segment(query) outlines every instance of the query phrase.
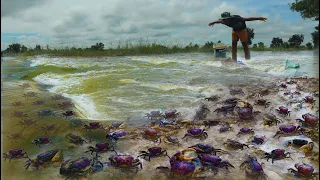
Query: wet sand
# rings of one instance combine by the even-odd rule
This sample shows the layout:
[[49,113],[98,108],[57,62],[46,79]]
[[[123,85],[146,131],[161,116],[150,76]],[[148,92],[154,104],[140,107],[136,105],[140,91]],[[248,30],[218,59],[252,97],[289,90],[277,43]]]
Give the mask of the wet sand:
[[[294,137],[282,137],[278,139],[273,137],[279,126],[266,126],[262,124],[264,114],[270,112],[275,114],[285,122],[279,124],[297,124],[295,119],[301,118],[301,115],[309,112],[318,115],[319,105],[318,107],[319,97],[315,96],[316,103],[313,109],[309,106],[299,110],[289,107],[292,112],[290,116],[285,117],[277,114],[275,109],[282,105],[287,106],[289,98],[283,95],[285,91],[277,85],[281,80],[275,80],[273,84],[246,84],[234,86],[243,88],[245,95],[231,95],[227,92],[223,91],[217,94],[221,98],[216,102],[199,100],[199,104],[206,103],[211,111],[206,118],[231,123],[232,130],[224,133],[219,133],[220,125],[207,128],[208,138],[204,140],[189,138],[187,142],[181,139],[191,126],[181,127],[180,129],[160,128],[161,138],[166,135],[176,136],[182,145],[180,146],[152,141],[143,137],[143,127],[134,127],[126,126],[125,130],[129,133],[126,138],[119,140],[115,146],[116,152],[129,154],[135,157],[139,156],[139,152],[153,146],[160,146],[167,150],[169,156],[174,155],[177,151],[185,149],[190,146],[199,143],[209,144],[216,148],[226,150],[231,154],[218,154],[222,159],[227,160],[234,165],[235,169],[231,168],[229,174],[223,169],[216,175],[210,170],[198,175],[198,179],[249,179],[239,167],[248,153],[256,156],[259,162],[263,162],[264,171],[269,179],[296,179],[293,175],[288,173],[287,168],[294,168],[294,163],[304,162],[314,166],[315,172],[319,172],[318,162],[319,158],[318,153],[319,145],[319,130],[311,140],[316,144],[310,157],[302,158],[304,154],[299,149],[292,147],[285,148],[283,144]],[[106,142],[105,136],[108,132],[108,128],[100,130],[87,131],[81,126],[74,129],[69,126],[71,118],[66,118],[61,115],[67,110],[71,110],[77,113],[77,117],[87,123],[85,115],[82,110],[76,107],[65,109],[61,108],[58,104],[69,99],[52,100],[53,95],[32,81],[20,81],[13,84],[4,83],[2,91],[2,153],[8,152],[11,148],[19,148],[28,153],[29,157],[33,160],[39,154],[48,150],[58,149],[63,151],[64,160],[78,158],[82,156],[92,158],[89,153],[84,153],[89,146],[93,146],[98,142]],[[37,179],[66,179],[58,173],[61,162],[50,164],[37,170],[32,167],[26,170],[24,166],[27,159],[21,159],[9,161],[2,158],[2,178],[10,180]],[[170,166],[168,157],[153,158],[150,162],[140,158],[144,168],[136,174],[129,173],[106,165],[103,171],[81,178],[85,179],[173,179],[155,170],[157,166]],[[244,121],[233,115],[222,116],[212,112],[222,105],[217,102],[233,97],[237,97],[253,105],[258,98],[252,95],[263,92],[266,88],[270,93],[263,97],[272,103],[268,108],[261,106],[254,106],[254,111],[262,111],[251,121]],[[309,78],[291,78],[299,83],[287,86],[292,92],[296,89],[302,92],[301,98],[319,90],[319,79]],[[241,127],[250,127],[254,129],[256,135],[266,135],[266,142],[261,145],[253,145],[248,142],[250,135],[235,136]],[[283,148],[290,153],[293,160],[289,159],[277,160],[272,165],[271,160],[260,159],[264,156],[264,151],[270,151],[277,148]],[[63,136],[71,132],[80,135],[89,142],[79,146],[70,145]],[[38,124],[25,127],[17,125],[23,118],[10,116],[15,111],[21,111],[28,115],[27,119],[34,119]],[[228,139],[233,139],[250,145],[243,150],[235,150],[229,149],[222,144]],[[42,135],[53,139],[54,145],[45,145],[38,147],[30,142]],[[55,111],[55,115],[42,118],[36,114],[43,109],[50,109]],[[43,127],[52,124],[60,128],[56,131],[43,132]],[[101,162],[107,162],[109,157],[113,152],[101,153]],[[24,98],[23,94],[31,91],[37,93],[37,97]],[[35,106],[31,103],[41,99],[46,104]],[[20,100],[25,106],[16,107],[11,104]],[[110,125],[113,121],[98,121],[106,127]],[[24,83],[28,83],[32,86],[23,90],[20,86]],[[196,127],[204,128],[203,121],[197,121]],[[190,119],[182,114],[180,120]],[[24,139],[14,138],[18,134]],[[310,137],[305,138],[311,141]]]

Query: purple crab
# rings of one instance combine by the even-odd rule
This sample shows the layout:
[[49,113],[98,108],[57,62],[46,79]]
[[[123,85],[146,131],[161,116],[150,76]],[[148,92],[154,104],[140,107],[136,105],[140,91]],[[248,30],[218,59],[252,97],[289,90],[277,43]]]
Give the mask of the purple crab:
[[211,126],[215,126],[220,124],[220,121],[218,120],[204,120],[203,122],[204,126],[210,128]]
[[63,115],[63,116],[67,118],[73,116],[75,116],[77,114],[73,111],[69,110],[61,114]]
[[256,100],[254,105],[266,106],[264,107],[267,108],[271,103],[272,102],[267,102],[269,101],[262,99],[258,99],[260,100]]
[[281,82],[280,87],[284,88],[288,88],[287,87],[286,83],[282,83]]
[[198,154],[211,154],[216,155],[217,152],[222,153],[228,153],[228,152],[221,149],[217,149],[208,144],[203,144],[197,143],[199,144],[196,144],[192,146],[191,146],[187,148],[191,148],[197,151],[195,152]]
[[306,96],[303,100],[307,103],[313,104],[315,101],[313,97],[311,96]]
[[150,113],[146,113],[146,117],[151,120],[155,120],[162,119],[164,115],[159,111],[151,111]]
[[112,151],[116,153],[117,153],[112,145],[111,145],[108,142],[104,143],[98,143],[94,146],[96,147],[90,146],[88,148],[89,150],[84,153],[91,152],[91,156],[93,153],[94,152],[96,152],[96,156],[98,156],[98,153],[103,153],[108,151]]
[[34,144],[40,147],[42,145],[49,144],[53,144],[52,140],[50,138],[46,137],[41,137],[37,139],[36,138],[33,142],[32,140],[32,144]]
[[88,129],[89,131],[99,129],[104,129],[103,125],[98,122],[90,122],[89,125],[84,125],[84,129],[87,131]]
[[308,113],[307,114],[303,114],[302,117],[305,120],[297,119],[295,120],[299,122],[301,123],[301,124],[305,126],[316,127],[316,126],[319,122],[319,118],[315,115]]
[[242,134],[254,134],[254,130],[253,129],[246,127],[244,127],[240,129],[237,135],[238,136],[240,136]]
[[250,139],[252,143],[255,144],[260,145],[264,143],[266,137],[261,135],[254,135],[256,136],[250,137],[249,141]]
[[218,108],[212,112],[217,112],[218,113],[223,112],[225,116],[226,115],[230,112],[231,113],[233,113],[234,109],[236,106],[236,104],[230,104],[223,106],[219,108]]
[[121,168],[132,169],[132,168],[136,169],[136,173],[138,171],[138,167],[139,165],[142,170],[142,164],[139,159],[133,159],[135,158],[129,155],[123,154],[117,154],[109,157],[110,163],[112,166]]
[[98,162],[97,157],[95,157],[91,160],[85,157],[82,157],[74,160],[70,159],[62,163],[60,169],[60,174],[71,178],[75,177],[77,178],[81,176],[83,176],[89,173],[94,173],[102,170],[103,169],[103,165],[99,160]]
[[137,156],[140,157],[142,156],[144,158],[148,157],[149,162],[151,158],[156,157],[165,156],[169,157],[170,160],[170,156],[168,156],[167,151],[160,147],[150,147],[152,148],[148,148],[148,152],[146,151],[140,151],[141,154]]
[[274,160],[277,160],[285,158],[290,158],[292,159],[289,152],[285,152],[285,150],[283,149],[275,149],[270,152],[272,153],[265,153],[265,157],[262,157],[267,159],[267,162],[271,157],[272,161],[272,165],[274,162]]
[[205,139],[209,136],[208,135],[205,131],[205,129],[195,128],[197,127],[193,127],[189,129],[188,128],[187,132],[182,139],[186,138],[186,142],[188,139],[188,137],[192,137],[196,138]]
[[35,158],[37,159],[32,160],[29,158],[27,159],[29,159],[26,163],[25,167],[26,167],[27,170],[31,164],[32,165],[38,170],[39,168],[39,166],[41,166],[46,163],[50,163],[57,162],[63,159],[62,154],[62,152],[58,150],[51,150],[40,154]]
[[175,120],[180,114],[181,113],[177,112],[177,110],[169,110],[164,113],[164,118],[167,119],[174,119]]
[[110,132],[106,135],[106,139],[117,142],[119,139],[120,138],[126,136],[127,134],[125,130],[115,130],[117,131]]
[[184,161],[175,161],[172,165],[171,163],[171,168],[163,166],[160,166],[155,169],[160,170],[168,175],[168,176],[173,177],[177,176],[180,177],[188,177],[192,176],[192,175],[195,171],[196,167],[193,163]]
[[239,116],[240,119],[244,120],[248,120],[253,118],[253,112],[252,108],[238,108],[237,112]]
[[219,168],[226,168],[227,171],[229,167],[235,168],[234,167],[234,166],[227,161],[225,160],[223,160],[219,157],[214,155],[208,154],[201,154],[203,155],[199,155],[199,157],[201,161],[201,165],[202,165],[201,169],[204,170],[204,168],[209,168],[214,170],[215,174],[217,174]]
[[297,163],[296,162],[295,167],[297,170],[293,169],[294,168],[289,168],[288,171],[295,174],[296,176],[309,177],[315,177],[319,174],[318,173],[314,173],[314,169],[313,166],[310,165],[305,163]]
[[165,143],[177,144],[179,148],[180,145],[180,143],[178,139],[178,138],[171,136],[165,136],[163,140]]
[[222,124],[219,129],[220,134],[221,133],[229,131],[233,129],[228,123],[224,123],[226,124]]
[[279,109],[276,109],[279,113],[286,116],[289,115],[290,117],[290,112],[292,111],[289,111],[287,107],[283,106],[280,106]]
[[28,158],[28,157],[27,153],[20,149],[12,149],[7,153],[3,153],[4,162],[8,157],[9,161],[10,163],[12,159],[15,159]]
[[225,100],[224,103],[225,104],[230,104],[235,105],[240,101],[242,100],[238,98],[233,97],[235,98],[230,98]]
[[156,139],[157,142],[158,140],[160,144],[161,140],[159,136],[159,133],[156,129],[152,128],[147,128],[145,129],[144,130],[144,136],[149,139],[153,139],[152,140]]
[[287,124],[288,125],[283,125],[279,127],[279,130],[281,131],[277,131],[275,135],[274,136],[274,137],[279,136],[279,137],[283,134],[293,134],[298,132],[300,135],[302,132],[300,126],[298,126]]
[[240,165],[241,170],[242,169],[244,168],[247,176],[254,178],[255,176],[255,178],[259,177],[260,178],[264,178],[266,176],[263,170],[262,166],[257,160],[255,157],[249,155],[245,161]]

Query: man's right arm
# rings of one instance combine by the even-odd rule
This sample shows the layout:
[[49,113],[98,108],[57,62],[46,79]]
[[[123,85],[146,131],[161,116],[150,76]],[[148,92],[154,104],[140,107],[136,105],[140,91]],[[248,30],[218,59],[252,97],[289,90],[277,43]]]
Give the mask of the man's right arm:
[[212,26],[215,24],[222,23],[222,21],[221,20],[217,20],[217,21],[212,22],[207,25]]

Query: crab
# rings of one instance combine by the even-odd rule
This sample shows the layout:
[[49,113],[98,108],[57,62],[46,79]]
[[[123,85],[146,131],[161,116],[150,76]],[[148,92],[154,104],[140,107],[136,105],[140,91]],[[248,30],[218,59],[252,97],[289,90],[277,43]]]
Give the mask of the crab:
[[41,128],[42,131],[45,131],[46,134],[48,131],[57,131],[61,128],[57,125],[55,124],[48,124],[42,127]]
[[120,138],[126,136],[127,134],[125,130],[115,130],[117,131],[110,132],[106,135],[106,139],[108,139],[108,140],[117,142],[119,139]]
[[269,101],[262,99],[258,99],[260,100],[256,100],[254,105],[258,105],[265,106],[266,109],[271,103],[272,102],[267,102]]
[[315,102],[314,98],[311,96],[305,96],[307,97],[303,98],[304,102],[312,104]]
[[156,129],[152,128],[147,128],[145,129],[144,130],[144,136],[148,139],[153,139],[151,140],[157,139],[154,141],[158,142],[158,140],[160,144],[161,140],[159,136],[159,133]]
[[167,176],[172,177],[178,176],[179,177],[189,177],[193,175],[196,169],[196,167],[193,163],[184,161],[175,161],[172,165],[171,163],[171,168],[164,166],[160,166],[155,169],[162,171],[161,172],[168,174],[167,175]]
[[19,125],[23,127],[24,128],[28,126],[29,126],[33,125],[38,126],[37,121],[30,119],[26,119],[19,121],[20,122],[16,125]]
[[98,122],[90,122],[89,125],[84,125],[84,129],[87,131],[88,129],[89,131],[99,129],[104,129],[103,125]]
[[45,105],[45,102],[41,100],[36,100],[38,101],[35,101],[31,104],[34,106]]
[[151,111],[150,113],[146,113],[146,116],[144,116],[151,120],[157,120],[162,119],[164,115],[159,111]]
[[203,122],[204,126],[210,128],[211,126],[215,126],[221,123],[220,122],[219,120],[204,120]]
[[199,144],[196,144],[192,146],[188,147],[189,148],[196,150],[196,153],[199,154],[211,154],[216,155],[216,153],[228,153],[228,152],[221,149],[217,149],[208,144],[203,144],[197,143]]
[[112,151],[117,153],[112,145],[111,145],[107,142],[105,143],[98,143],[94,146],[96,147],[90,146],[88,147],[88,151],[87,151],[84,153],[91,152],[91,156],[93,153],[94,152],[96,152],[96,156],[98,156],[98,153],[103,153],[108,151]]
[[281,106],[280,105],[279,109],[276,109],[279,113],[286,116],[289,115],[290,117],[290,112],[292,111],[289,111],[287,107]]
[[18,85],[23,89],[26,89],[31,87],[32,86],[28,83],[23,83],[22,85]]
[[208,154],[203,154],[199,155],[199,157],[202,166],[201,169],[204,170],[204,168],[209,168],[214,170],[215,174],[217,174],[219,168],[226,168],[227,171],[229,167],[235,168],[234,166],[227,161],[225,160],[223,160],[219,157],[214,155]]
[[75,116],[77,114],[73,111],[69,110],[61,114],[63,115],[63,116],[67,118],[73,116]]
[[57,100],[59,100],[66,99],[61,95],[63,94],[57,94],[52,97],[50,98],[55,101]]
[[38,93],[32,92],[28,92],[24,94],[23,93],[23,97],[28,98],[26,99],[34,97],[38,97],[37,94]]
[[319,118],[315,115],[308,113],[307,114],[303,114],[302,117],[305,120],[299,119],[297,119],[295,120],[299,122],[304,126],[316,127],[316,126],[319,122]]
[[28,157],[27,153],[20,149],[12,149],[7,153],[3,153],[4,162],[6,159],[10,159],[9,160],[10,163],[12,159],[17,159],[28,158]]
[[295,174],[297,176],[307,177],[311,178],[312,176],[312,178],[317,176],[318,174],[319,173],[314,173],[314,169],[313,166],[310,165],[305,163],[297,163],[296,162],[295,167],[297,170],[293,169],[294,168],[290,168],[287,170],[291,173]]
[[234,140],[228,139],[227,140],[224,144],[223,142],[223,144],[233,149],[242,149],[243,151],[244,147],[248,147],[248,148],[250,147],[246,144],[243,144]]
[[265,136],[260,135],[257,135],[250,137],[249,140],[250,141],[254,144],[259,145],[263,144],[266,138]]
[[183,161],[190,162],[196,165],[201,165],[200,159],[199,159],[197,151],[195,148],[188,148],[181,151],[179,151],[173,155],[170,159],[170,164],[172,165],[177,161]]
[[277,116],[271,113],[267,113],[265,116],[264,121],[265,124],[271,126],[274,122],[277,126],[277,124],[282,122],[284,121],[276,117]]
[[218,108],[212,112],[217,112],[218,113],[223,112],[225,116],[226,115],[227,115],[228,112],[233,113],[234,109],[236,106],[236,104],[231,104],[223,106],[219,108]]
[[165,119],[160,119],[162,120],[157,120],[151,124],[155,124],[153,125],[160,127],[166,127],[175,129],[179,129],[180,128],[176,123],[169,121]]
[[233,129],[230,125],[229,123],[225,123],[224,125],[223,123],[219,129],[219,131],[220,133],[229,131]]
[[24,106],[24,103],[20,102],[22,101],[18,101],[13,103],[12,102],[12,106],[16,107],[23,106]]
[[203,100],[212,101],[216,101],[220,99],[220,97],[216,95],[212,95],[212,96],[206,98]]
[[59,107],[64,109],[67,108],[75,107],[74,103],[71,101],[64,101],[56,105],[60,106]]
[[237,135],[238,136],[240,136],[242,134],[254,134],[254,130],[253,129],[246,127],[244,127],[240,129]]
[[10,117],[15,117],[24,119],[28,117],[28,115],[21,111],[16,111],[12,112]]
[[177,138],[170,136],[165,136],[163,140],[165,143],[177,144],[179,148],[180,145],[180,143],[178,139],[179,138]]
[[37,139],[36,138],[33,142],[32,140],[32,144],[34,144],[40,147],[42,145],[49,144],[53,144],[52,140],[50,138],[46,137],[41,137]]
[[286,158],[290,158],[292,159],[289,152],[285,152],[285,150],[283,149],[275,149],[273,150],[269,153],[265,153],[265,157],[263,157],[263,159],[266,158],[267,160],[268,161],[271,157],[272,161],[272,165],[274,162],[274,160],[278,160]]
[[14,133],[10,134],[8,137],[7,135],[8,140],[9,138],[11,142],[14,140],[19,140],[17,139],[23,140],[24,139],[22,134],[20,133]]
[[246,175],[252,178],[257,178],[257,177],[261,178],[265,178],[266,176],[263,170],[262,166],[257,160],[255,157],[249,155],[246,159],[240,166],[241,169],[245,169]]
[[126,123],[122,122],[113,122],[111,126],[110,125],[109,129],[123,129],[126,125]]
[[144,159],[148,157],[148,159],[150,162],[151,158],[155,157],[166,156],[170,159],[170,156],[168,156],[167,151],[160,147],[152,147],[147,149],[149,150],[147,151],[140,151],[141,154],[136,157],[143,157]]
[[309,143],[307,140],[301,139],[292,139],[294,140],[290,140],[285,143],[285,145],[286,147],[290,145],[293,145],[297,147],[301,147]]
[[274,137],[278,136],[279,139],[281,135],[286,134],[293,134],[297,133],[302,134],[302,128],[301,130],[300,126],[290,125],[292,124],[286,124],[288,125],[283,125],[279,127],[279,130],[281,131],[277,131],[275,135],[274,136]]
[[208,135],[205,131],[205,129],[195,128],[197,127],[193,127],[189,129],[188,128],[187,132],[182,139],[184,139],[185,138],[187,142],[188,138],[188,137],[192,137],[196,138],[205,139],[209,136]]
[[230,95],[244,95],[245,94],[241,88],[235,88],[230,90]]
[[44,165],[46,163],[52,163],[61,161],[63,158],[62,151],[56,150],[51,150],[40,154],[35,158],[37,159],[31,160],[29,157],[27,161],[25,166],[27,170],[31,164],[32,165],[38,170],[40,166]]
[[281,83],[279,86],[282,88],[287,88],[287,87],[286,83]]
[[69,122],[70,127],[74,129],[77,127],[80,127],[84,125],[85,124],[84,121],[83,121],[80,119],[71,119]]
[[243,120],[248,120],[253,118],[253,112],[252,108],[238,108],[237,111],[237,113],[240,119]]
[[95,157],[91,160],[85,157],[81,157],[79,158],[74,160],[70,159],[62,163],[60,169],[60,174],[71,178],[75,177],[77,178],[85,175],[89,173],[94,173],[102,170],[103,169],[103,165],[99,160],[98,162],[97,157]]
[[176,111],[178,110],[167,110],[169,111],[165,111],[164,116],[165,119],[171,119],[176,120],[176,119],[180,114],[180,113]]
[[207,113],[210,112],[210,111],[207,106],[208,105],[202,104],[201,104],[199,108],[199,109],[196,110],[196,113],[193,118],[194,121],[201,120],[205,119],[207,117]]
[[54,111],[49,109],[45,109],[45,110],[38,111],[37,113],[40,118],[43,119],[44,117],[53,116],[55,115],[55,112]]
[[136,168],[136,173],[139,169],[138,168],[139,165],[142,170],[142,164],[139,159],[133,159],[135,158],[129,155],[123,154],[117,154],[109,157],[110,162],[109,164],[115,167],[130,169],[134,168],[135,170]]
[[242,100],[241,99],[233,97],[233,98],[226,99],[224,102],[224,104],[231,104],[235,105],[239,102],[238,101]]
[[67,142],[77,145],[81,145],[85,142],[86,143],[88,142],[86,141],[81,137],[75,134],[71,133],[68,134],[64,137],[69,141]]

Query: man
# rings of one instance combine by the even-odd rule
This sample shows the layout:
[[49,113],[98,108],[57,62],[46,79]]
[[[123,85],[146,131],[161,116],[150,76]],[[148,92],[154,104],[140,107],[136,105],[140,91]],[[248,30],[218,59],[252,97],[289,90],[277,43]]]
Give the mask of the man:
[[244,18],[238,15],[233,15],[231,16],[229,12],[225,12],[221,14],[221,18],[217,21],[216,21],[209,23],[209,26],[213,26],[214,24],[218,24],[220,23],[230,27],[233,28],[232,35],[232,59],[236,61],[237,61],[237,45],[239,38],[241,42],[242,43],[245,55],[245,59],[250,59],[250,55],[248,47],[248,33],[245,21],[253,21],[258,20],[265,21],[268,19],[263,17],[258,17]]

